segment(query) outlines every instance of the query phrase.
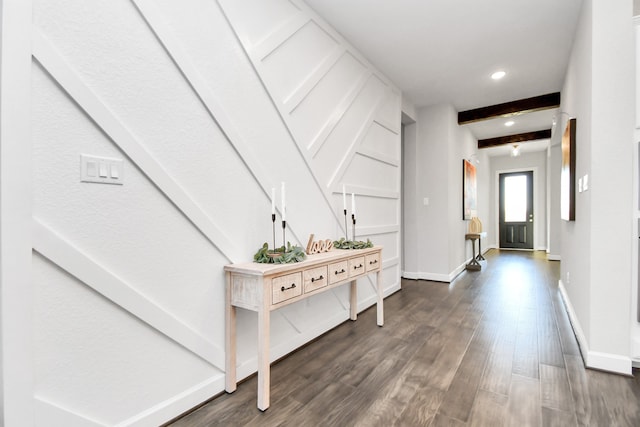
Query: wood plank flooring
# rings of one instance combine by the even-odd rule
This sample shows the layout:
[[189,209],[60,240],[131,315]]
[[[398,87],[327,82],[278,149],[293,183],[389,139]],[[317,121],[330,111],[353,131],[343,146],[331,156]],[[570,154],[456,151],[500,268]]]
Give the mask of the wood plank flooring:
[[348,321],[272,366],[271,406],[264,414],[256,408],[256,376],[240,384],[236,393],[222,395],[173,423],[172,427],[197,426],[561,426],[640,426],[640,383],[638,379],[585,369],[580,353],[557,288],[559,263],[546,261],[544,253],[491,250],[481,272],[465,272],[450,284],[425,281],[403,281],[402,290],[385,299],[385,327],[376,327],[375,308],[364,311],[356,322]]

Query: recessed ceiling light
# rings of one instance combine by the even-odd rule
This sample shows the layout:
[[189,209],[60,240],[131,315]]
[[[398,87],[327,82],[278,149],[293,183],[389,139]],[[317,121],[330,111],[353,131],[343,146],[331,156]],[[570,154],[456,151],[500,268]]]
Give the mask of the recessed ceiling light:
[[504,71],[496,71],[498,72],[494,72],[491,76],[491,78],[495,80],[499,80],[503,78],[506,74],[506,72]]
[[509,127],[513,126],[515,122],[511,120],[504,123],[504,125],[508,127]]

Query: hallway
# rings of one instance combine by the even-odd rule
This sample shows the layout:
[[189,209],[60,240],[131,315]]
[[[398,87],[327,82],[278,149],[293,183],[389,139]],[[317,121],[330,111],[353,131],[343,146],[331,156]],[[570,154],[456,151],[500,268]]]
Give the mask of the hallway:
[[221,395],[193,413],[175,422],[171,426],[286,426],[510,426],[640,426],[640,382],[636,379],[585,369],[557,288],[560,263],[547,261],[543,252],[513,252],[492,250],[486,254],[487,261],[480,272],[462,273],[452,284],[403,280],[402,290],[385,299],[385,327],[375,326],[375,310],[370,309],[360,314],[357,322],[346,322],[272,366],[271,408],[262,414],[256,407],[256,376],[240,384],[236,393]]

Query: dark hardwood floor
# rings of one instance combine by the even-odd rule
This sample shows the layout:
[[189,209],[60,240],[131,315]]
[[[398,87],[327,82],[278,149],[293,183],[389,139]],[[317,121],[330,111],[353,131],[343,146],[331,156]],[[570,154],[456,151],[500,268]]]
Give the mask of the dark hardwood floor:
[[578,347],[557,288],[559,263],[546,261],[545,254],[491,250],[481,272],[464,272],[451,284],[423,281],[403,281],[402,290],[385,299],[385,326],[376,327],[375,308],[364,311],[356,322],[348,321],[272,366],[271,406],[264,414],[256,408],[256,376],[239,385],[235,393],[221,395],[198,410],[176,421],[172,426],[488,426],[640,426],[640,383],[638,379],[585,369]]

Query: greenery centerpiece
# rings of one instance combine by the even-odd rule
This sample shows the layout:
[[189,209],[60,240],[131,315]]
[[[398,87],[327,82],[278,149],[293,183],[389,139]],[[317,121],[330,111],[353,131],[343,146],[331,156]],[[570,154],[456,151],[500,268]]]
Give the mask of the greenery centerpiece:
[[333,242],[333,247],[339,249],[359,249],[370,248],[374,246],[372,242],[368,238],[366,242],[362,241],[358,241],[346,240],[345,238],[341,238],[341,239]]
[[304,261],[306,257],[305,251],[300,247],[296,245],[292,246],[290,242],[287,242],[287,247],[283,246],[275,249],[276,250],[269,250],[268,243],[264,243],[254,256],[254,261],[260,263],[265,263],[284,264]]

